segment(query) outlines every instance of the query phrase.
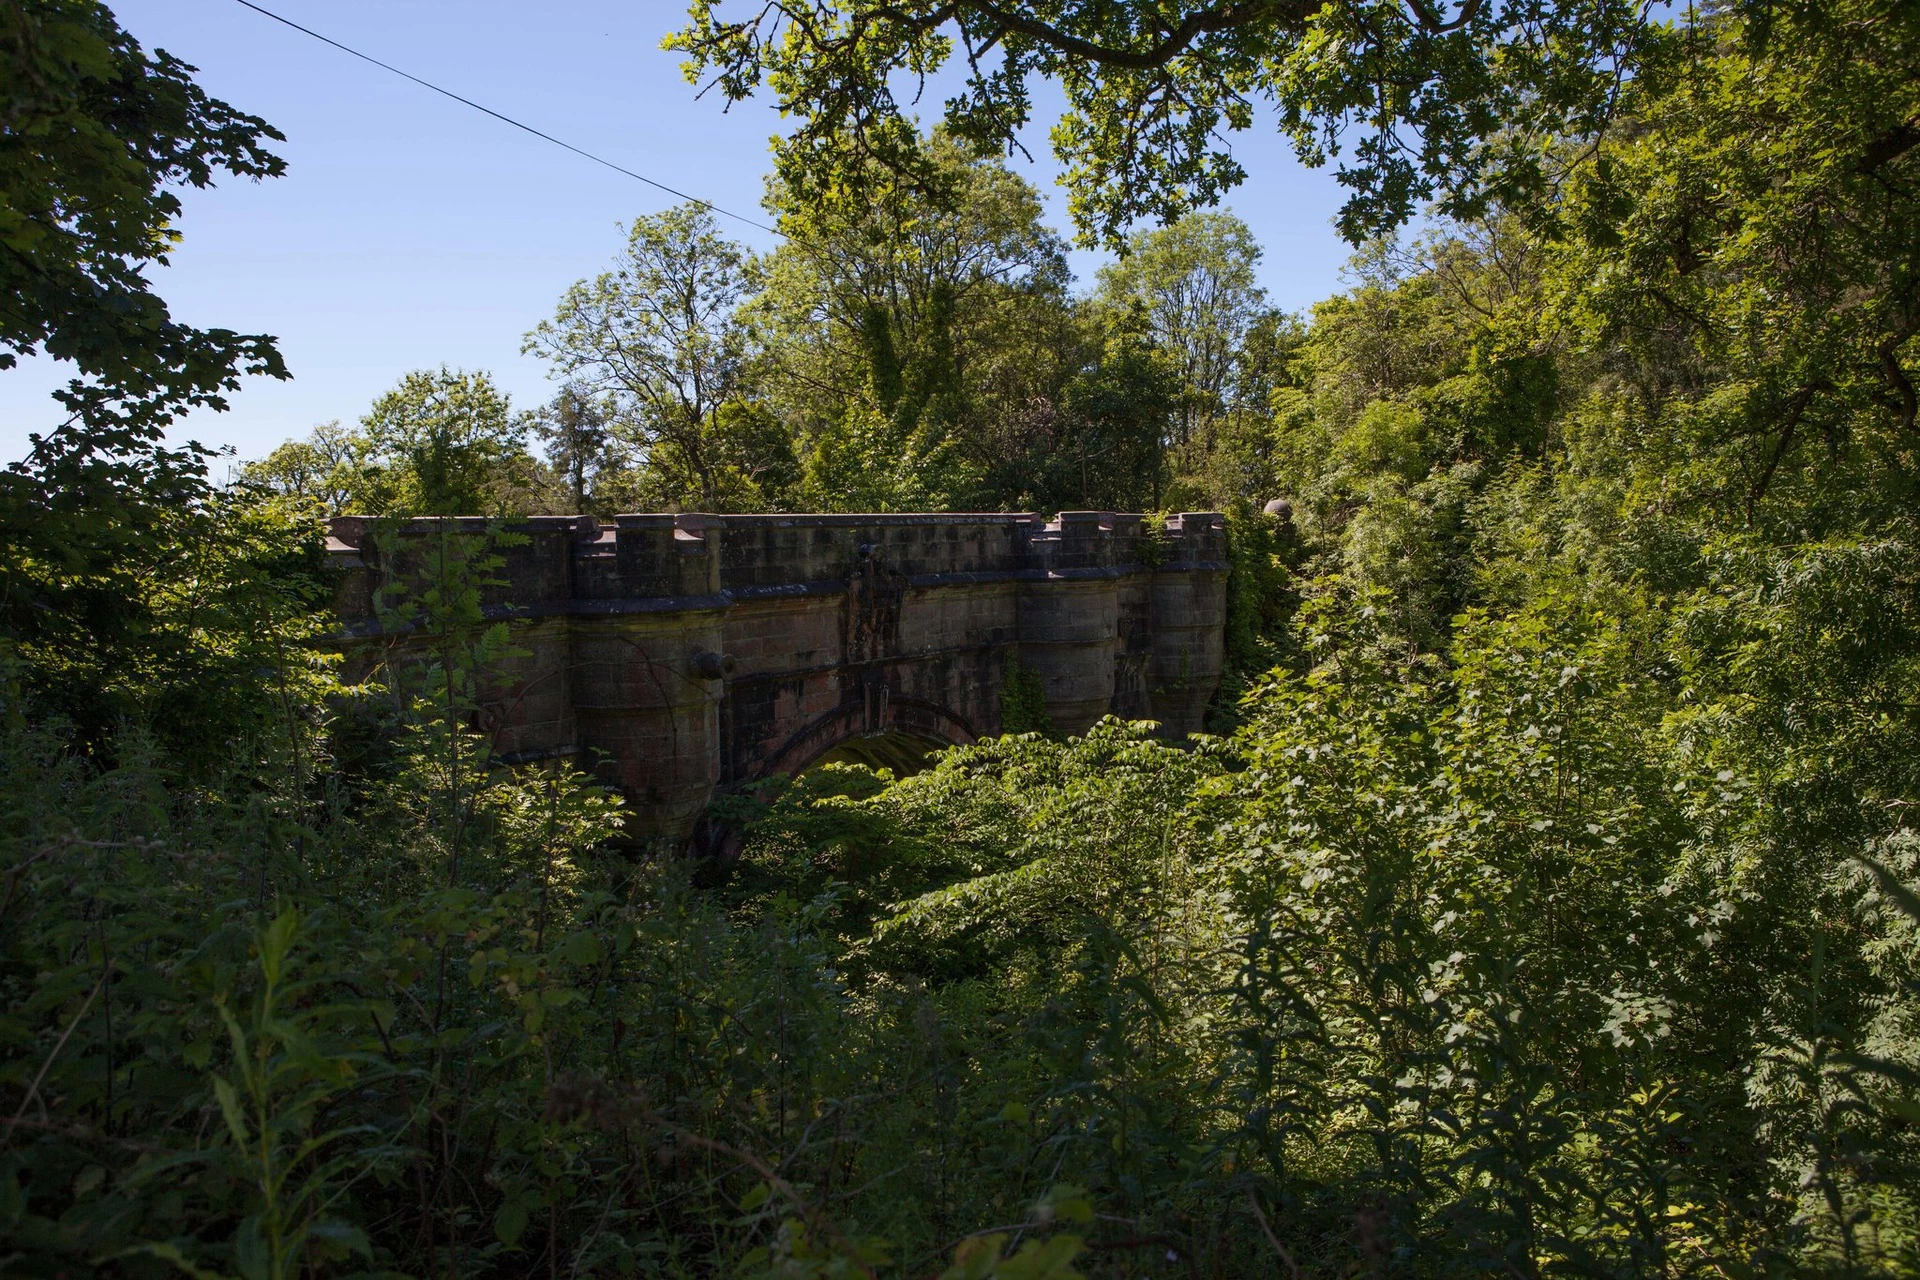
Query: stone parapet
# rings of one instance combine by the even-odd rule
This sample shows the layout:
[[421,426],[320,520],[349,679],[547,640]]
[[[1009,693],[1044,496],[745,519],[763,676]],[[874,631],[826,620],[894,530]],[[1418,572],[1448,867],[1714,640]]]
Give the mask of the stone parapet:
[[1037,672],[1055,728],[1079,733],[1107,714],[1158,720],[1170,735],[1197,731],[1220,678],[1225,618],[1226,531],[1218,513],[1181,513],[1160,524],[1137,514],[1069,510],[1050,522],[1031,514],[629,514],[605,523],[586,516],[495,522],[463,517],[386,521],[344,516],[332,521],[328,549],[338,571],[336,606],[350,638],[410,643],[422,611],[407,607],[444,568],[486,554],[481,599],[486,616],[515,622],[525,655],[482,677],[480,694],[501,747],[523,757],[572,753],[594,762],[634,805],[636,835],[678,841],[696,832],[714,789],[802,768],[824,752],[860,738],[893,733],[936,746],[998,733],[1006,670],[1013,660]]

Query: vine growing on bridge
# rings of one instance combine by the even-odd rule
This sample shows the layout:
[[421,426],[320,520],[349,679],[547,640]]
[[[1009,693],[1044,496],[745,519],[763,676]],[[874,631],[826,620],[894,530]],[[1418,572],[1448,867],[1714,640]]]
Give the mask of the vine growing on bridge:
[[1021,663],[1016,655],[1010,654],[1005,661],[1001,699],[1001,731],[1007,735],[1052,733],[1051,719],[1047,711],[1043,679],[1038,671]]

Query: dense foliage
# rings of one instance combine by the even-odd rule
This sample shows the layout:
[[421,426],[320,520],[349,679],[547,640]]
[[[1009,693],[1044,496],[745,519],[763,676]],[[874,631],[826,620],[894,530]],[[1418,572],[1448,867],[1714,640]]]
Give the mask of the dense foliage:
[[[1640,72],[1661,31],[1645,7],[1614,0],[1468,0],[1454,7],[1421,0],[1279,0],[1213,3],[1174,0],[774,0],[728,17],[717,0],[692,0],[688,26],[667,42],[688,54],[690,76],[710,78],[730,100],[767,88],[798,126],[774,148],[781,177],[815,195],[862,190],[874,163],[910,172],[927,164],[910,114],[919,95],[902,93],[952,61],[965,63],[965,85],[944,103],[944,126],[986,152],[1015,145],[1032,112],[1031,81],[1048,79],[1065,92],[1066,112],[1051,133],[1083,238],[1118,243],[1130,222],[1149,213],[1167,221],[1217,200],[1245,176],[1226,138],[1270,112],[1303,159],[1320,165],[1349,145],[1339,176],[1354,191],[1338,221],[1353,240],[1393,229],[1436,194],[1449,214],[1473,212],[1491,197],[1531,191],[1553,168],[1541,140],[1588,134],[1608,118],[1618,84]],[[1773,6],[1758,0],[1748,7],[1765,17]]]
[[[1478,136],[1495,154],[1421,240],[1368,240],[1346,291],[1297,320],[1274,315],[1251,284],[1252,241],[1221,217],[1176,221],[1077,299],[1029,190],[943,132],[914,143],[923,186],[848,143],[826,170],[788,164],[770,189],[790,243],[749,263],[689,210],[635,222],[621,267],[574,289],[534,339],[575,382],[538,416],[517,418],[481,374],[414,374],[353,429],[325,428],[225,494],[181,461],[120,472],[142,505],[97,516],[139,559],[8,626],[0,759],[0,1264],[10,1274],[1004,1276],[1866,1276],[1920,1271],[1920,557],[1912,364],[1920,354],[1920,11],[1887,1],[1712,8],[1687,23],[1632,25],[1635,74],[1610,84],[1602,117],[1529,134],[1549,68],[1507,65],[1536,30],[1589,70],[1600,7],[1468,6],[1435,71],[1437,112],[1524,97]],[[392,647],[330,645],[317,510],[538,510],[542,497],[740,501],[1235,503],[1229,644],[1236,673],[1208,736],[1177,744],[1111,719],[1079,739],[1053,737],[1031,677],[1011,673],[1007,736],[947,752],[908,778],[833,763],[719,802],[742,853],[724,864],[623,844],[621,802],[571,766],[501,761],[474,715],[473,678],[516,644],[479,606],[511,529],[439,542],[418,579],[381,592]],[[1269,52],[1288,76],[1347,66],[1329,42],[1355,22],[1411,58],[1439,18],[1422,6],[1314,6],[1296,43],[1287,5],[1213,9],[970,4],[855,6],[775,49],[758,26],[702,30],[804,99],[844,59],[933,55],[938,19],[1011,40],[1009,68],[1053,72],[1079,39],[1151,41],[1194,25],[1171,93]]]
[[197,406],[221,408],[243,373],[287,376],[271,337],[181,325],[150,288],[145,269],[167,260],[181,203],[174,186],[208,187],[219,173],[256,178],[279,174],[283,163],[266,148],[281,135],[263,122],[208,96],[191,79],[192,68],[163,52],[149,53],[101,6],[88,0],[17,0],[0,6],[0,372],[15,368],[23,357],[70,364],[74,376],[54,395],[67,417],[0,474],[0,679],[10,679],[16,656],[61,673],[48,681],[82,733],[93,734],[126,708],[121,697],[192,642],[157,621],[147,572],[202,541],[185,509],[207,497],[202,450],[166,444],[164,429],[181,412]]

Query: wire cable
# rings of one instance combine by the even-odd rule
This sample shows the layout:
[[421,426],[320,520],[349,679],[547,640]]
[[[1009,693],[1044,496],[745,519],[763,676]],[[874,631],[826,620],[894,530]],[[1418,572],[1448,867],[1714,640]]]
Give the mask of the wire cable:
[[783,238],[777,229],[657,181],[485,106],[317,32],[248,0],[235,0],[242,6],[339,50],[584,158],[693,204],[744,224]]

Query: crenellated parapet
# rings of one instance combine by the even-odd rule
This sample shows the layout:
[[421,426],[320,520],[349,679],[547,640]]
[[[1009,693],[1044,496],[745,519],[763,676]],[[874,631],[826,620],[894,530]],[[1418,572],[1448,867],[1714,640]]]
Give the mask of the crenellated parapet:
[[999,733],[1001,696],[1012,661],[1037,672],[1054,727],[1080,733],[1107,714],[1158,721],[1174,736],[1197,731],[1220,678],[1225,617],[1226,531],[1218,513],[1185,513],[1161,522],[1128,513],[1064,512],[1050,522],[1029,514],[634,514],[614,518],[541,517],[501,524],[470,518],[333,520],[329,548],[339,572],[337,606],[349,636],[407,642],[375,602],[380,584],[417,584],[435,558],[483,546],[491,529],[512,533],[490,551],[502,559],[482,597],[486,615],[514,622],[520,654],[483,679],[486,722],[504,753],[522,758],[579,753],[629,796],[641,836],[686,839],[717,789],[799,769],[832,750],[890,734],[933,746]]

